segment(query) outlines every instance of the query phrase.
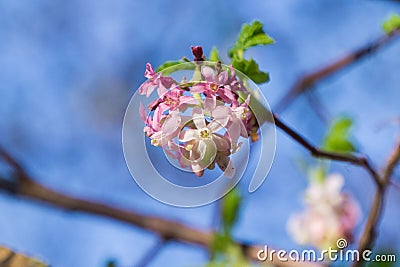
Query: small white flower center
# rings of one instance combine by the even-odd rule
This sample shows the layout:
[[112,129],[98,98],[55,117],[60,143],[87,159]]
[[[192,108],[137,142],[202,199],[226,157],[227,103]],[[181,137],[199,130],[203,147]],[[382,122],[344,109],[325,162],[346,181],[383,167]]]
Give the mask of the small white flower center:
[[187,151],[191,151],[193,149],[193,145],[191,144],[187,144],[185,147],[185,148]]
[[209,139],[211,138],[211,134],[209,129],[208,128],[204,128],[204,129],[199,130],[199,138],[204,140],[205,139]]
[[244,108],[241,114],[241,117],[243,120],[247,118],[248,109],[246,108]]
[[159,146],[159,141],[155,139],[152,139],[151,142],[152,145],[155,146]]

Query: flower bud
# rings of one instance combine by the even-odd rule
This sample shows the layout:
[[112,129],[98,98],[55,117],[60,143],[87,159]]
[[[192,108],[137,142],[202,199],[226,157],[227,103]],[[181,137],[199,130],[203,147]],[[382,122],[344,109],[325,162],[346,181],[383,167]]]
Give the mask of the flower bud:
[[194,61],[204,61],[203,54],[203,50],[201,46],[191,46],[192,53],[194,56]]

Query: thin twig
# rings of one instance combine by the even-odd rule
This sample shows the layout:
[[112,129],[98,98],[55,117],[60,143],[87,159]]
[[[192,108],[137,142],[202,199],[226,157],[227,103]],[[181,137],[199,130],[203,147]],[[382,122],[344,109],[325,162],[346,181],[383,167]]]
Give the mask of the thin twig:
[[[393,173],[395,168],[398,164],[400,160],[400,137],[394,149],[391,153],[384,169],[382,173],[382,187],[377,187],[373,202],[362,234],[359,243],[358,251],[361,253],[367,249],[371,249],[377,237],[377,227],[381,218],[383,208],[385,200],[387,189],[390,184],[390,179]],[[361,262],[355,262],[352,267],[358,267],[363,263]]]
[[398,164],[400,160],[400,137],[399,140],[397,142],[395,149],[394,149],[389,157],[389,159],[387,162],[385,169],[384,169],[382,174],[383,180],[385,184],[389,183],[390,179],[394,172],[395,168]]
[[279,115],[274,114],[275,125],[282,130],[287,134],[294,140],[305,148],[310,152],[312,156],[319,158],[323,158],[338,161],[351,163],[355,165],[361,166],[367,170],[367,171],[373,178],[378,187],[381,187],[381,183],[379,175],[372,167],[368,159],[364,156],[359,157],[352,154],[347,154],[331,152],[319,149],[319,148],[312,145],[311,143],[298,133],[283,122],[278,116]]
[[277,112],[281,112],[297,97],[304,92],[310,89],[314,85],[324,79],[331,76],[341,70],[359,61],[359,60],[385,46],[390,41],[396,37],[400,35],[400,29],[394,31],[390,34],[381,36],[371,43],[360,48],[346,55],[327,65],[301,77],[295,83],[289,90],[282,98],[278,103],[275,109]]
[[331,116],[332,117],[329,113],[326,107],[322,104],[321,100],[317,96],[315,91],[309,90],[305,95],[307,100],[311,107],[319,118],[323,123],[323,124],[328,125],[331,120]]

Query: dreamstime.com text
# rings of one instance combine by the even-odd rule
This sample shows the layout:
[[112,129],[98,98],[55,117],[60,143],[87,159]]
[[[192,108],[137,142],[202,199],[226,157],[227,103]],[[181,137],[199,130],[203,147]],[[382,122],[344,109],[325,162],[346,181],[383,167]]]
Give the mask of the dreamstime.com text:
[[365,250],[361,252],[355,249],[344,250],[347,246],[347,241],[344,239],[339,239],[337,242],[337,248],[330,248],[326,250],[319,251],[311,250],[311,249],[299,251],[300,250],[289,250],[291,251],[270,249],[265,244],[264,248],[259,250],[257,254],[258,260],[263,261],[275,261],[275,260],[283,262],[293,261],[296,262],[323,262],[328,261],[332,262],[337,261],[354,262],[358,261],[373,262],[396,262],[396,255],[392,254],[375,254],[374,256],[371,250]]

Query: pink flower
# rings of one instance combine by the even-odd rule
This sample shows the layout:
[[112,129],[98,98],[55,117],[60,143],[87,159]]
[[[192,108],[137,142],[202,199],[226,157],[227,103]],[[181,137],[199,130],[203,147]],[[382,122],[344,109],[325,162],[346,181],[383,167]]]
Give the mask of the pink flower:
[[167,88],[171,87],[173,83],[173,79],[170,77],[165,77],[160,73],[155,73],[150,63],[146,63],[146,70],[144,76],[149,80],[145,82],[139,87],[139,93],[143,95],[146,95],[146,97],[149,97],[152,92],[153,92],[156,87],[157,89],[158,95],[160,96],[164,95],[167,90]]
[[202,170],[211,164],[214,160],[218,151],[229,151],[230,147],[230,142],[217,132],[227,125],[227,123],[231,114],[229,107],[223,106],[218,106],[213,109],[211,114],[213,118],[211,122],[207,124],[202,110],[198,108],[193,108],[192,120],[196,129],[189,129],[182,131],[179,137],[179,141],[185,143],[185,149],[191,152],[192,157],[196,157],[196,161],[192,165],[193,171],[197,172]]
[[251,114],[249,107],[248,107],[250,99],[250,93],[244,103],[236,107],[233,107],[232,110],[233,115],[229,124],[228,125],[228,132],[233,143],[237,142],[240,136],[244,137],[248,137],[247,130],[248,123],[252,115]]
[[229,149],[229,143],[220,135],[216,132],[220,130],[228,123],[231,112],[229,107],[223,106],[217,106],[212,112],[213,120],[207,125],[204,115],[202,110],[198,108],[194,108],[193,111],[192,119],[196,128],[197,129],[190,129],[183,131],[179,139],[182,142],[186,142],[191,140],[195,140],[201,143],[205,144],[200,146],[206,146],[209,142],[213,142],[216,146],[219,151],[225,151]]
[[224,102],[229,104],[238,102],[236,99],[237,97],[231,90],[230,86],[226,84],[228,80],[228,70],[222,72],[217,75],[214,74],[214,70],[210,67],[206,66],[201,66],[201,72],[206,81],[207,82],[202,82],[195,85],[191,87],[191,93],[205,93],[206,97],[219,96]]
[[344,237],[348,242],[352,242],[352,232],[356,226],[361,213],[358,205],[350,196],[340,192],[345,180],[338,174],[330,174],[323,182],[313,181],[306,191],[305,197],[306,205],[306,209],[301,213],[293,215],[288,222],[288,230],[292,236],[299,244],[308,245],[312,245],[321,250],[326,249],[329,247],[335,248],[337,240]]
[[231,75],[228,78],[226,82],[230,87],[233,92],[240,91],[246,92],[247,91],[242,81],[240,81],[237,79],[236,72],[232,65],[230,67],[230,71]]
[[[203,173],[205,168],[213,169],[216,163],[227,177],[234,177],[235,169],[231,160],[230,156],[238,151],[242,143],[237,144],[240,136],[247,137],[248,123],[252,115],[248,107],[250,95],[237,77],[233,68],[217,73],[209,66],[201,66],[202,77],[200,81],[188,82],[183,78],[184,87],[179,85],[170,77],[165,77],[160,73],[156,73],[148,62],[146,66],[145,76],[148,80],[140,86],[139,93],[148,97],[157,87],[158,99],[149,104],[146,109],[140,102],[139,113],[141,120],[145,123],[144,131],[151,140],[152,145],[162,147],[168,157],[178,160],[181,167],[190,168],[200,177]],[[194,47],[192,52],[199,61],[202,57],[201,47]],[[244,91],[245,103],[238,103],[239,96],[233,92]],[[193,108],[191,116],[184,115],[189,108]]]
[[181,90],[179,86],[175,85],[170,90],[165,92],[161,97],[148,105],[148,109],[151,110],[155,108],[157,106],[160,108],[162,113],[165,111],[170,110],[172,111],[177,109],[184,110],[187,108],[187,105],[196,105],[200,102],[197,99],[191,96],[187,96],[183,95],[183,90]]
[[[147,134],[151,139],[152,145],[157,146],[165,147],[166,145],[171,146],[173,138],[177,137],[179,132],[182,119],[178,111],[173,111],[166,115],[161,115],[161,109],[157,108],[154,114],[153,119],[148,121],[145,130]],[[160,122],[163,120],[163,123]]]

